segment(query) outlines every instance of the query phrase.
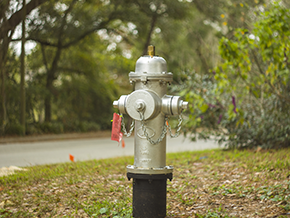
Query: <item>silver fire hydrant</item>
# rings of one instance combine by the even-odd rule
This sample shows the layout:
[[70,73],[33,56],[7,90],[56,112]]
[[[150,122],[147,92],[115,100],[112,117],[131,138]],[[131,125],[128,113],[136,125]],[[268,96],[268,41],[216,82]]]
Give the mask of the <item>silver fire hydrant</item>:
[[[134,154],[134,165],[127,166],[127,176],[129,180],[133,177],[133,217],[138,218],[145,218],[166,217],[166,187],[167,179],[172,180],[173,166],[166,166],[166,134],[168,129],[172,137],[178,136],[181,126],[182,119],[181,114],[183,110],[188,108],[188,102],[184,102],[179,96],[172,96],[166,95],[167,89],[167,84],[171,83],[173,79],[173,74],[167,71],[167,64],[164,58],[155,55],[155,50],[154,46],[148,46],[148,54],[139,58],[136,63],[135,72],[130,72],[129,77],[130,83],[135,83],[135,91],[128,95],[121,96],[119,100],[113,103],[114,107],[119,109],[120,113],[129,115],[135,121]],[[175,135],[173,135],[168,121],[169,116],[179,115],[179,121],[178,128]],[[128,134],[125,129],[125,134],[130,135],[134,127],[134,123]]]

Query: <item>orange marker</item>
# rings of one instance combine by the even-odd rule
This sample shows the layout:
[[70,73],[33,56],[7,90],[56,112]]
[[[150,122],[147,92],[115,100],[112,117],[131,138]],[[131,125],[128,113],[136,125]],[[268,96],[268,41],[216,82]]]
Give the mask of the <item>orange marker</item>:
[[73,162],[74,162],[74,156],[70,154],[69,155],[69,159]]

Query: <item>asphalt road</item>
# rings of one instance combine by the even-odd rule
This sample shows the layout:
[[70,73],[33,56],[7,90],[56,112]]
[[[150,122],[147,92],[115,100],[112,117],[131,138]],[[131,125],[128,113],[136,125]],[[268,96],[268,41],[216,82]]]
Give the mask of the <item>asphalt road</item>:
[[[38,142],[22,143],[0,144],[0,167],[17,166],[23,167],[28,166],[47,164],[66,162],[69,161],[69,153],[75,157],[75,161],[79,161],[95,159],[101,159],[122,156],[129,156],[134,154],[134,137],[125,138],[125,148],[118,146],[118,142],[112,141],[108,138],[80,139],[56,141]],[[218,144],[210,140],[206,141],[200,140],[193,142],[188,139],[185,139],[182,135],[177,138],[167,138],[167,153],[186,151],[203,150],[208,149],[219,148]]]

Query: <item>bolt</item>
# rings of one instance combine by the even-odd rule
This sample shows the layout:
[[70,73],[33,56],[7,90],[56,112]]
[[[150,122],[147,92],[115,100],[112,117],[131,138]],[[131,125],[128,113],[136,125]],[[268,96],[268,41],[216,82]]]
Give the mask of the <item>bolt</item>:
[[139,110],[141,110],[142,109],[144,105],[142,103],[138,103],[137,108]]
[[143,111],[145,109],[145,105],[144,102],[136,102],[135,110],[136,109],[138,111]]

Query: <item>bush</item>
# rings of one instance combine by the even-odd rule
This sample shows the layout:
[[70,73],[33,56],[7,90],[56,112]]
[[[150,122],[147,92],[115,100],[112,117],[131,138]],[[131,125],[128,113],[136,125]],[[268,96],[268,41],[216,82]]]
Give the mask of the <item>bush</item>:
[[220,51],[222,62],[208,75],[201,76],[196,74],[189,75],[185,89],[181,93],[190,103],[190,110],[189,119],[186,125],[186,131],[193,133],[195,137],[201,128],[200,137],[207,138],[211,135],[215,135],[220,142],[225,141],[229,148],[255,147],[260,146],[266,148],[278,148],[285,147],[290,145],[290,120],[289,116],[290,106],[290,63],[289,59],[290,55],[289,36],[290,38],[290,10],[278,3],[274,3],[263,13],[259,14],[257,22],[253,24],[253,29],[236,29],[234,35],[231,39],[223,38],[220,41]]
[[86,132],[99,131],[101,129],[100,125],[94,122],[82,121],[83,122],[77,121],[71,121],[69,122],[65,122],[64,127],[64,131],[67,132]]
[[28,124],[26,127],[26,134],[29,135],[35,135],[42,134],[42,130],[36,125],[38,124]]
[[85,122],[80,122],[79,125],[79,130],[82,132],[88,132],[97,131],[101,129],[99,125],[97,123],[84,121]]
[[18,123],[10,123],[6,126],[5,131],[5,135],[23,135],[23,129],[22,125],[21,125]]
[[53,122],[49,123],[50,122],[46,122],[38,124],[38,128],[40,129],[42,133],[48,133],[59,134],[64,132],[64,127],[62,123],[57,122]]

